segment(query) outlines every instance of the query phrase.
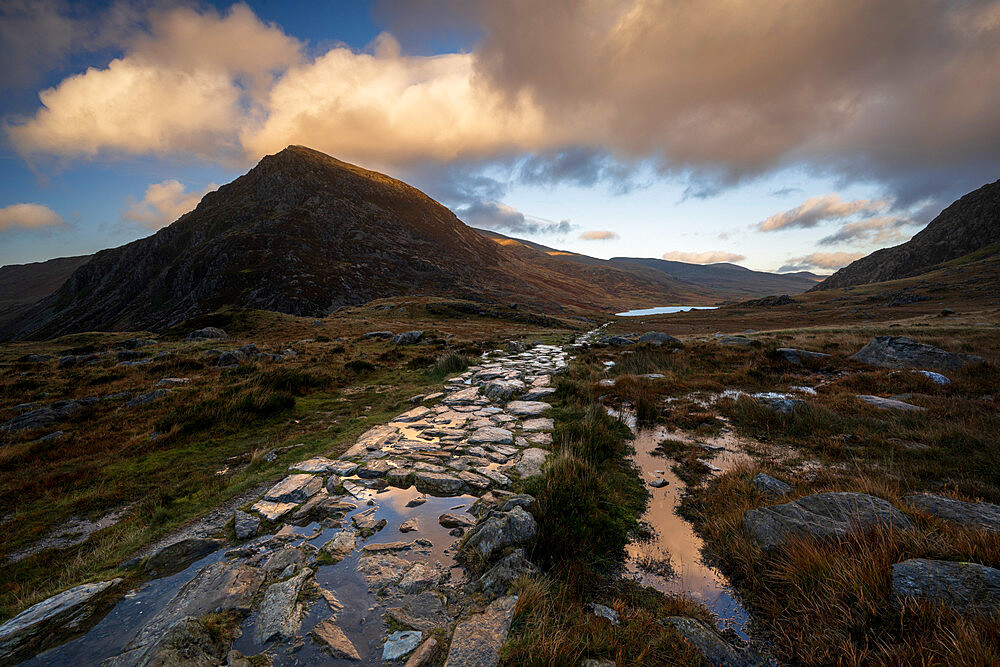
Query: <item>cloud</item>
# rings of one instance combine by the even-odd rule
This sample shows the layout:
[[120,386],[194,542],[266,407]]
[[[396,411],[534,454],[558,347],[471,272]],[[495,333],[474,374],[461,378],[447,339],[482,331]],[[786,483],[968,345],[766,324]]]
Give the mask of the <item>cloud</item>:
[[787,186],[780,188],[774,190],[769,193],[772,196],[778,197],[782,197],[787,196],[793,194],[798,194],[802,192],[802,188],[794,187]]
[[44,205],[32,203],[19,203],[0,208],[0,232],[6,231],[18,228],[25,229],[38,229],[57,226],[65,226],[65,221],[55,211]]
[[[235,5],[225,14],[182,7],[150,13],[145,27],[124,40],[124,56],[69,78],[39,95],[42,105],[33,116],[7,123],[11,141],[22,154],[78,158],[110,153],[194,156],[209,161],[251,161],[296,142],[372,167],[393,170],[431,162],[499,160],[530,154],[518,173],[541,182],[593,183],[597,179],[628,183],[618,168],[642,163],[691,180],[686,197],[712,196],[728,185],[793,165],[843,181],[881,182],[900,206],[928,197],[951,197],[995,177],[1000,157],[1000,1],[818,0],[790,3],[671,0],[612,0],[601,2],[511,0],[507,2],[431,2],[421,5],[423,28],[446,23],[477,38],[471,51],[425,56],[406,55],[393,37],[384,34],[361,53],[340,44],[313,56],[277,26],[262,23],[245,4]],[[413,11],[411,3],[386,2],[379,11],[390,17]],[[80,40],[62,38],[55,23],[52,48],[59,54]]]
[[819,240],[820,245],[829,245],[864,242],[871,243],[884,243],[897,241],[901,242],[908,239],[909,235],[900,229],[918,224],[908,216],[898,215],[891,215],[887,216],[881,216],[859,221],[846,223],[837,231]]
[[576,227],[567,220],[555,222],[537,218],[530,218],[514,208],[498,202],[483,200],[455,210],[455,214],[467,224],[473,227],[526,235],[551,234],[567,234]]
[[621,238],[618,234],[612,231],[602,230],[589,230],[582,233],[579,237],[582,240],[613,240]]
[[866,253],[834,252],[832,253],[814,253],[801,257],[789,258],[785,264],[779,268],[777,272],[789,272],[815,269],[826,270],[838,269],[864,256]]
[[737,262],[746,259],[745,255],[721,251],[692,252],[672,251],[662,255],[663,259],[667,260],[698,264],[709,264],[723,262]]
[[884,200],[860,200],[844,201],[836,193],[809,198],[798,206],[767,218],[756,226],[760,231],[768,232],[792,228],[811,228],[824,221],[835,220],[857,215],[864,217],[873,215],[885,209],[889,203]]
[[132,201],[123,214],[124,219],[138,222],[152,229],[158,229],[171,223],[195,208],[204,195],[219,188],[218,184],[212,183],[200,192],[187,192],[185,186],[176,180],[169,179],[162,182],[149,185],[141,201]]

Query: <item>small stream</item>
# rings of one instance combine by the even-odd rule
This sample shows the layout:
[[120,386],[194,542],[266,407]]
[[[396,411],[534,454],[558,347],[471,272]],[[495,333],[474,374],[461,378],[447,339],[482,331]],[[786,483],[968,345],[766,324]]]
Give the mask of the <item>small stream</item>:
[[[716,615],[718,630],[732,629],[744,640],[749,639],[748,628],[750,616],[727,578],[716,568],[706,563],[702,553],[704,543],[691,524],[677,513],[686,485],[671,469],[674,462],[670,459],[652,454],[665,437],[690,440],[683,432],[659,428],[636,428],[634,416],[621,415],[635,434],[633,461],[642,473],[651,497],[642,519],[651,528],[653,535],[649,541],[634,542],[627,547],[626,571],[637,580],[665,593],[685,595],[702,603]],[[713,468],[716,474],[732,469],[736,464],[747,459],[747,455],[741,451],[734,436],[725,433],[717,437],[697,440],[716,450],[715,456],[705,462]],[[669,483],[661,488],[653,488],[647,484],[658,477]],[[647,564],[670,562],[670,572]]]

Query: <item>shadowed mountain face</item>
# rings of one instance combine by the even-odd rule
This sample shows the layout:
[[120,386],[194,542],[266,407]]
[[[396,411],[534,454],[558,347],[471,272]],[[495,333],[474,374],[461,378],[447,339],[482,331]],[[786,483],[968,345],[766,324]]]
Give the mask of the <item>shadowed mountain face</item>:
[[[293,146],[264,159],[247,174],[205,196],[196,209],[150,237],[98,253],[71,274],[59,290],[23,312],[1,332],[5,338],[44,338],[87,330],[161,330],[186,319],[227,306],[263,309],[305,316],[320,316],[340,307],[390,296],[425,294],[518,302],[538,307],[607,310],[693,296],[690,286],[665,276],[610,268],[604,273],[534,263],[463,224],[453,213],[416,189],[390,177],[351,165],[304,147]],[[695,290],[704,300],[712,295]]]
[[638,258],[616,257],[610,261],[617,263],[637,263],[666,273],[676,278],[698,284],[725,294],[728,298],[742,298],[781,294],[797,294],[814,287],[821,278],[808,272],[801,272],[789,274],[780,274],[756,271],[730,263],[720,263],[704,265],[650,258]]
[[879,282],[915,276],[925,273],[938,264],[964,256],[1000,242],[1000,180],[982,187],[962,197],[944,210],[922,230],[906,243],[877,251],[844,267],[812,289],[821,290]]

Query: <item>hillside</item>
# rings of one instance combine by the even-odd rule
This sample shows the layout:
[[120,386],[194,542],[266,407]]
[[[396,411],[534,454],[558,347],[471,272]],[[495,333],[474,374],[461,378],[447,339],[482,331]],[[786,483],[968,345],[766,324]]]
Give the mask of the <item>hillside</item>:
[[742,298],[781,294],[797,294],[814,287],[821,277],[807,272],[780,274],[756,271],[730,263],[718,263],[704,265],[650,258],[614,257],[611,261],[620,264],[640,264],[666,273],[678,279],[694,283],[726,294],[728,298]]
[[812,289],[823,290],[893,280],[922,274],[941,263],[964,256],[996,243],[1000,243],[1000,180],[982,187],[960,198],[945,209],[921,231],[908,241],[900,245],[879,250],[839,270]]
[[13,319],[29,305],[55,292],[75,270],[88,261],[91,255],[57,258],[46,261],[4,266],[0,267],[0,327]]
[[183,320],[227,306],[268,310],[303,316],[322,316],[342,306],[360,304],[382,297],[422,294],[517,303],[550,310],[611,310],[712,295],[655,272],[534,261],[523,253],[483,237],[425,194],[393,178],[346,163],[305,147],[293,146],[264,159],[247,174],[205,196],[196,208],[156,234],[114,249],[101,251],[72,273],[59,290],[24,311],[1,332],[5,338],[45,338],[88,330],[163,330]]

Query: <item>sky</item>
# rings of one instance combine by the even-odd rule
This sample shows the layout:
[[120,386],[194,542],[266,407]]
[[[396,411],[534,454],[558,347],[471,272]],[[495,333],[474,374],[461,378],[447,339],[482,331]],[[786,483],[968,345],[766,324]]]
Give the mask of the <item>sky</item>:
[[471,225],[598,257],[641,256],[701,263],[731,261],[756,270],[830,272],[871,251],[908,240],[954,199],[1000,177],[1000,0],[493,0],[266,1],[242,3],[141,0],[95,3],[54,0],[0,0],[0,266],[91,253],[148,236],[196,206],[202,195],[248,171],[261,157],[297,143],[397,177],[427,192]]

